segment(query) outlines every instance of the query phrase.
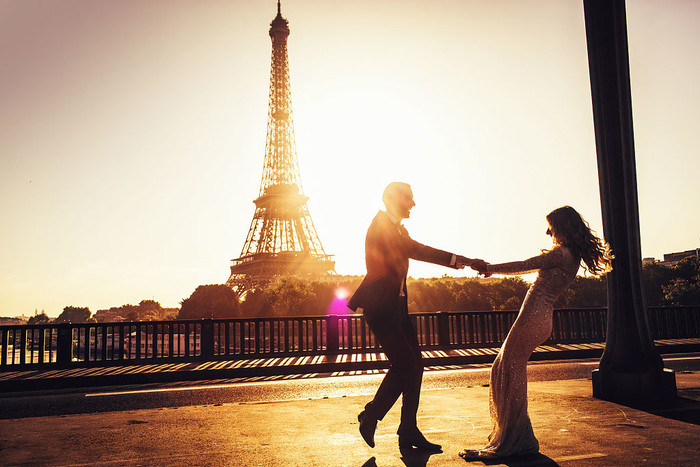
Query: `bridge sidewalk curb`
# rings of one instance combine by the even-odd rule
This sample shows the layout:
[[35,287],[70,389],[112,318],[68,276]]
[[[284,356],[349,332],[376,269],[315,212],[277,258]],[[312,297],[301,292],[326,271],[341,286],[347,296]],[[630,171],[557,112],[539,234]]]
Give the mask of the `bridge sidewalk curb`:
[[[262,357],[243,360],[228,360],[180,363],[150,362],[136,365],[98,366],[64,369],[43,369],[0,372],[0,393],[13,393],[26,391],[134,384],[140,384],[283,375],[316,374],[389,369],[389,364],[382,353],[366,352],[362,353],[316,356]],[[478,349],[423,350],[424,367],[453,366],[473,364],[488,364],[492,362],[499,348],[482,348]],[[561,344],[538,347],[529,360],[551,360],[599,358],[603,351],[604,343],[586,344]],[[700,338],[656,342],[659,352],[663,354],[700,351]]]

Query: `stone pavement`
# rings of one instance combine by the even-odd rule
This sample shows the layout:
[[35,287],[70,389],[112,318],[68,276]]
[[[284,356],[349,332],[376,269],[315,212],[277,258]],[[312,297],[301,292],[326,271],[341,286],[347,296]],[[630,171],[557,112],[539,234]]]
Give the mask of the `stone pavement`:
[[[28,465],[87,466],[155,465],[268,466],[481,466],[483,462],[466,463],[456,455],[463,448],[477,448],[483,444],[490,430],[487,386],[423,390],[418,423],[428,439],[443,445],[444,452],[430,456],[399,452],[396,433],[400,409],[396,406],[379,425],[374,449],[368,447],[359,436],[356,416],[370,397],[350,395],[253,403],[229,403],[209,405],[0,420],[0,464],[5,466]],[[541,446],[541,455],[492,463],[487,465],[530,466],[677,466],[700,465],[700,371],[683,371],[676,374],[679,399],[673,406],[653,411],[644,411],[592,398],[591,379],[532,382],[529,386],[530,415]]]

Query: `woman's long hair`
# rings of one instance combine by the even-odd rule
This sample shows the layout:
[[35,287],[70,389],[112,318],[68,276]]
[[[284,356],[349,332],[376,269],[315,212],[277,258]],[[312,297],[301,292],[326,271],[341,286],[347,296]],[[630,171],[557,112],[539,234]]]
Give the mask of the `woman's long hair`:
[[551,228],[554,240],[559,244],[567,247],[575,254],[580,257],[588,271],[593,274],[598,275],[611,269],[611,261],[613,257],[609,245],[597,237],[586,222],[575,209],[569,206],[563,206],[549,213],[546,218]]

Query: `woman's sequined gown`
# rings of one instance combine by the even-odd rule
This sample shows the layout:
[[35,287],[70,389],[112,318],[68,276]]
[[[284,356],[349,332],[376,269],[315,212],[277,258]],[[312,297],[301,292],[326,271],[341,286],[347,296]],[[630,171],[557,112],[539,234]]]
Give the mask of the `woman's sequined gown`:
[[552,328],[553,305],[558,296],[571,284],[578,270],[580,259],[574,256],[567,247],[558,246],[541,255],[522,261],[488,265],[487,273],[506,274],[518,274],[539,271],[537,278],[528,291],[517,317],[504,342],[493,364],[490,379],[490,411],[493,427],[486,446],[479,451],[483,455],[505,456],[539,452],[539,444],[534,434],[527,410],[527,387],[526,364],[532,352],[550,336]]

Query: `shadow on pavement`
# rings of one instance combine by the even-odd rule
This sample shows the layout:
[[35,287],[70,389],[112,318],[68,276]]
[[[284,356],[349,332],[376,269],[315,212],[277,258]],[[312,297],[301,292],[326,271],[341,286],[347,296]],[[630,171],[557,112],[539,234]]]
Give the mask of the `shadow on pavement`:
[[[400,451],[402,455],[401,460],[407,467],[425,467],[432,454],[439,454],[442,452],[432,453],[415,449],[401,449]],[[371,456],[361,467],[377,467],[376,458]]]
[[468,458],[464,459],[466,463],[479,462],[485,465],[505,465],[509,467],[527,466],[546,467],[556,467],[560,465],[549,457],[540,453],[516,456],[494,458],[490,459],[486,458]]
[[401,459],[404,464],[408,467],[425,467],[430,457],[434,454],[439,454],[443,451],[435,452],[428,452],[417,449],[412,448],[408,449],[400,448],[400,451],[402,455]]
[[646,409],[650,413],[662,417],[696,425],[700,425],[700,403],[699,401],[683,397],[678,397],[671,405],[661,408]]

